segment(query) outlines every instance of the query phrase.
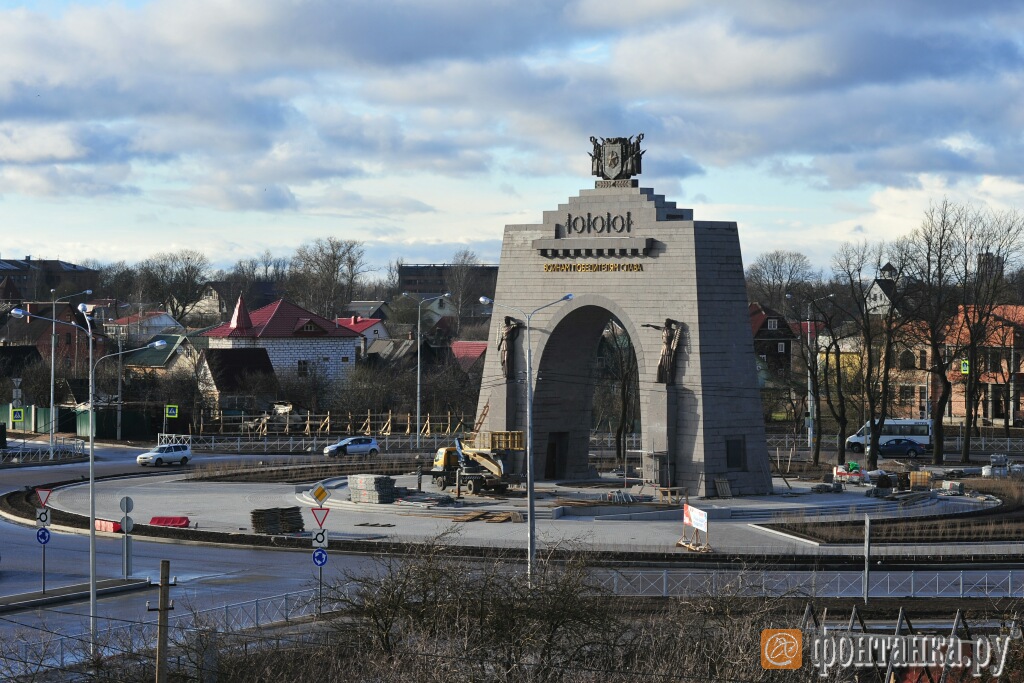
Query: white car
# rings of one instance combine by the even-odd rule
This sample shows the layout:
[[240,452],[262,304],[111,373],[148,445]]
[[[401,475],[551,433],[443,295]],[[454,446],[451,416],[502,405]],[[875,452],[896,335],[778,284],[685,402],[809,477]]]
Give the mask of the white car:
[[159,466],[165,464],[176,463],[185,466],[192,457],[192,453],[191,446],[187,444],[167,444],[161,445],[150,451],[138,455],[136,459],[138,466],[150,465]]
[[380,451],[379,445],[375,438],[371,437],[347,437],[332,445],[325,447],[323,452],[325,456],[331,457],[349,455],[367,455],[371,457],[377,456]]

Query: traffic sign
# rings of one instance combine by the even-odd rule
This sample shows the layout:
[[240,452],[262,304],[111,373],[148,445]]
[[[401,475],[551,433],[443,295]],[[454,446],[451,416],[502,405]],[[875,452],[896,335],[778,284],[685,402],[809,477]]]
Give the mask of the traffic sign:
[[49,497],[52,492],[52,489],[37,488],[35,491],[38,498],[41,506],[45,507],[47,503]]
[[331,496],[331,492],[321,483],[317,483],[311,490],[311,494],[317,502],[318,504],[322,506],[324,502]]
[[46,508],[36,508],[36,525],[39,527],[48,527],[50,524],[50,511]]
[[12,422],[19,423],[24,421],[24,408],[12,408]]
[[961,374],[966,375],[970,373],[970,365],[968,360],[961,360]]
[[178,418],[178,406],[176,405],[169,404],[165,406],[165,418]]
[[322,528],[325,520],[330,510],[329,508],[321,508],[311,508],[312,513],[319,527]]
[[127,514],[133,511],[133,500],[130,496],[125,496],[121,498],[119,505],[121,511]]
[[126,514],[126,515],[121,518],[121,523],[122,531],[126,534],[131,533],[134,527],[134,522],[132,518]]
[[312,546],[315,548],[324,548],[328,547],[327,531],[323,529],[320,529],[312,533]]
[[317,548],[312,554],[312,558],[315,565],[319,567],[323,567],[326,563],[328,558],[328,553],[321,548]]
[[51,533],[45,528],[39,528],[36,533],[36,538],[38,542],[42,545],[46,545],[51,538]]

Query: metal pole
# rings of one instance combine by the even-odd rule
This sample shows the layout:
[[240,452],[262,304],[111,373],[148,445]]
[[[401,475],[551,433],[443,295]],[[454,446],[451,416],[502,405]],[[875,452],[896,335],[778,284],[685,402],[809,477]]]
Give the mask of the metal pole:
[[123,335],[118,334],[118,400],[116,418],[116,440],[121,442],[122,434],[122,384],[123,374],[122,353]]
[[55,359],[56,335],[56,307],[55,289],[51,289],[51,317],[55,319],[51,321],[51,362],[50,383],[49,448],[49,458],[51,461],[54,457],[55,433]]
[[418,305],[417,330],[417,336],[416,340],[417,348],[417,382],[416,405],[416,424],[417,428],[416,435],[416,448],[420,449],[421,415],[421,352],[422,340],[421,325],[422,307],[423,301],[420,301]]
[[814,400],[812,384],[811,353],[811,328],[810,324],[811,306],[811,301],[807,306],[807,316],[806,320],[807,328],[807,405],[808,413],[807,444],[808,448],[813,448],[814,428]]
[[[419,301],[417,308],[418,313],[417,318],[417,333],[416,337],[417,349],[417,383],[416,406],[416,423],[417,427],[416,440],[416,447],[420,448],[420,432],[422,431],[421,418],[421,357],[422,335],[421,329],[422,309],[423,304],[436,300],[450,297],[450,291],[434,297],[425,298]],[[408,297],[408,292],[403,295]]]
[[487,297],[480,297],[480,302],[517,312],[526,319],[527,411],[526,440],[527,490],[528,501],[528,553],[527,574],[528,580],[532,586],[533,572],[536,552],[535,529],[534,459],[533,446],[533,383],[532,360],[532,317],[539,311],[562,302],[573,300],[573,295],[569,293],[557,300],[536,308],[528,314],[522,310],[511,306],[500,304]]
[[527,573],[528,581],[532,584],[536,550],[535,527],[534,459],[533,454],[533,386],[531,324],[533,313],[526,315],[526,327],[527,391],[527,424],[526,443],[527,475],[528,517],[528,554]]
[[80,309],[87,327],[89,354],[89,500],[90,507],[89,528],[89,560],[90,584],[89,588],[90,608],[90,653],[92,657],[96,658],[97,610],[96,541],[95,473],[95,446],[94,442],[95,426],[95,367],[93,363],[93,338],[90,318],[85,314],[85,310]]
[[865,513],[864,540],[864,561],[863,584],[863,598],[864,604],[868,604],[870,583],[870,517]]

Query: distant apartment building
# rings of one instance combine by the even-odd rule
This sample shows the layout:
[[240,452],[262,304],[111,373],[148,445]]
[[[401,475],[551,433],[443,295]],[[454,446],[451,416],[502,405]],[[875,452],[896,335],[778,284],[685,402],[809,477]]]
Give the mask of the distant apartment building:
[[33,259],[30,255],[22,259],[0,259],[0,279],[7,278],[16,287],[24,301],[47,301],[52,299],[51,288],[58,297],[89,289],[96,290],[98,285],[99,271],[60,260],[42,259]]

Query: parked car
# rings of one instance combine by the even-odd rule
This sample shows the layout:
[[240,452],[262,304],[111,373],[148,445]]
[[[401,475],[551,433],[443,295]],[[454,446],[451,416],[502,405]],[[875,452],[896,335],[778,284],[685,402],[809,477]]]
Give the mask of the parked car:
[[[926,452],[925,446],[918,442],[910,439],[900,438],[895,438],[879,445],[879,455],[884,456],[901,456],[913,458],[918,455]],[[870,444],[867,448],[867,452],[870,453]]]
[[341,440],[335,444],[325,447],[323,452],[325,456],[331,457],[349,455],[363,455],[376,456],[380,451],[379,445],[375,438],[371,437],[349,437]]
[[160,466],[164,464],[169,464],[176,463],[182,466],[186,465],[193,456],[190,444],[166,444],[157,447],[150,451],[138,455],[136,459],[138,465],[141,466],[149,465]]

